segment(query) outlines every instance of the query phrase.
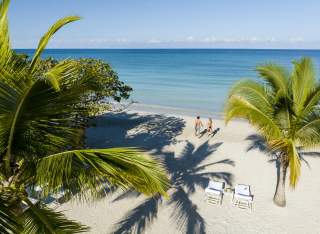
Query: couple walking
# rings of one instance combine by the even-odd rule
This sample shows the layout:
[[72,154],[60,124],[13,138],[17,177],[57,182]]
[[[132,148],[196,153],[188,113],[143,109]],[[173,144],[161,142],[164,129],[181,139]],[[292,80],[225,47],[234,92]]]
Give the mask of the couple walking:
[[202,130],[204,126],[200,118],[200,116],[197,116],[195,122],[195,136],[199,136],[201,137],[204,133],[208,133],[208,135],[209,135],[213,133],[213,123],[212,118],[209,118],[207,124],[206,129]]

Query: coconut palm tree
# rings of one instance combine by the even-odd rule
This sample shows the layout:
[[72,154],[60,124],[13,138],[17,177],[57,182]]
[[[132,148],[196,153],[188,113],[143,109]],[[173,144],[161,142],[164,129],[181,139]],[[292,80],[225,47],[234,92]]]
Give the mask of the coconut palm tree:
[[301,165],[301,157],[298,151],[300,149],[317,146],[320,142],[320,84],[316,79],[313,65],[310,58],[304,58],[293,62],[294,67],[291,73],[281,66],[274,64],[269,64],[257,67],[257,70],[264,83],[248,80],[242,80],[235,84],[231,90],[226,103],[225,114],[225,119],[228,123],[231,119],[238,118],[242,118],[248,120],[259,132],[264,137],[271,152],[274,152],[279,163],[279,175],[276,190],[274,197],[274,203],[280,206],[286,206],[285,191],[285,187],[287,170],[289,167],[290,173],[289,183],[292,188],[296,186],[300,175]]
[[[162,165],[136,148],[89,149],[80,149],[83,136],[84,128],[79,121],[79,116],[86,116],[87,112],[86,106],[78,104],[93,91],[92,78],[84,79],[71,79],[75,74],[75,61],[68,60],[62,61],[45,72],[41,67],[41,55],[52,36],[65,25],[80,18],[76,16],[71,16],[58,20],[41,39],[30,63],[21,63],[11,48],[9,39],[7,14],[10,0],[1,0],[0,5],[0,171],[0,198],[1,202],[0,209],[0,233],[73,233],[87,231],[87,227],[68,219],[61,213],[47,207],[43,198],[51,194],[62,190],[67,197],[75,197],[83,201],[103,196],[105,190],[110,186],[115,186],[125,188],[129,187],[147,195],[165,195],[168,184],[168,180]],[[36,186],[41,187],[42,191],[39,202],[35,204],[30,198]]]

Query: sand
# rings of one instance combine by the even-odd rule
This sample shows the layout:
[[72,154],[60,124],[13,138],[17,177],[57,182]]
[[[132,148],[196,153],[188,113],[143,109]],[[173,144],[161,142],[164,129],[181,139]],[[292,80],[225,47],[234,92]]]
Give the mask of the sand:
[[[163,159],[173,180],[170,192],[172,199],[166,200],[149,198],[134,192],[123,193],[119,191],[110,194],[104,199],[88,204],[83,204],[76,201],[67,202],[60,207],[67,216],[91,227],[91,233],[130,233],[130,229],[137,233],[159,234],[164,233],[272,233],[320,233],[320,154],[316,152],[305,154],[302,164],[302,173],[298,186],[293,190],[287,186],[287,207],[281,208],[274,205],[272,200],[275,189],[277,176],[276,164],[265,151],[263,143],[255,131],[245,122],[237,121],[225,126],[222,120],[214,120],[215,127],[221,130],[213,137],[208,138],[205,134],[202,138],[194,137],[193,124],[193,118],[184,116],[168,116],[144,113],[123,112],[114,114],[107,114],[98,118],[95,122],[95,126],[91,127],[87,130],[87,143],[89,147],[135,146],[143,148],[156,157]],[[226,182],[226,186],[231,187],[238,183],[250,184],[254,199],[253,211],[240,209],[231,205],[231,195],[225,195],[221,206],[209,204],[204,200],[204,189],[208,182],[208,178],[213,178]]]

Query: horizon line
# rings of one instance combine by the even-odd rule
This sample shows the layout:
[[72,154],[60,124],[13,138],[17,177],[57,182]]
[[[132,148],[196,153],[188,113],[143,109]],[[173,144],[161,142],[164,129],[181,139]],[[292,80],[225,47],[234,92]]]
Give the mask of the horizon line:
[[[166,48],[156,48],[158,47],[152,48],[143,48],[145,47],[139,48],[140,47],[134,48],[125,48],[127,47],[121,48],[122,47],[116,48],[82,48],[78,47],[80,48],[47,48],[44,50],[92,50],[96,49],[97,50],[320,50],[320,48],[239,48],[235,47],[225,48],[207,48],[203,47],[203,48],[186,47],[182,47],[170,48],[172,47]],[[35,50],[38,48],[13,48],[13,50]]]

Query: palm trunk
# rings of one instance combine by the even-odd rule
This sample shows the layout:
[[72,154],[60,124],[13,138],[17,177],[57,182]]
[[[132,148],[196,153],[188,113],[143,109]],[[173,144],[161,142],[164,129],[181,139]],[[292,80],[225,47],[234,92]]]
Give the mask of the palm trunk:
[[286,160],[281,160],[281,161],[277,163],[277,175],[278,173],[277,180],[277,185],[273,201],[274,201],[275,204],[281,207],[285,207],[286,205],[285,189],[286,175],[288,164],[284,161]]

